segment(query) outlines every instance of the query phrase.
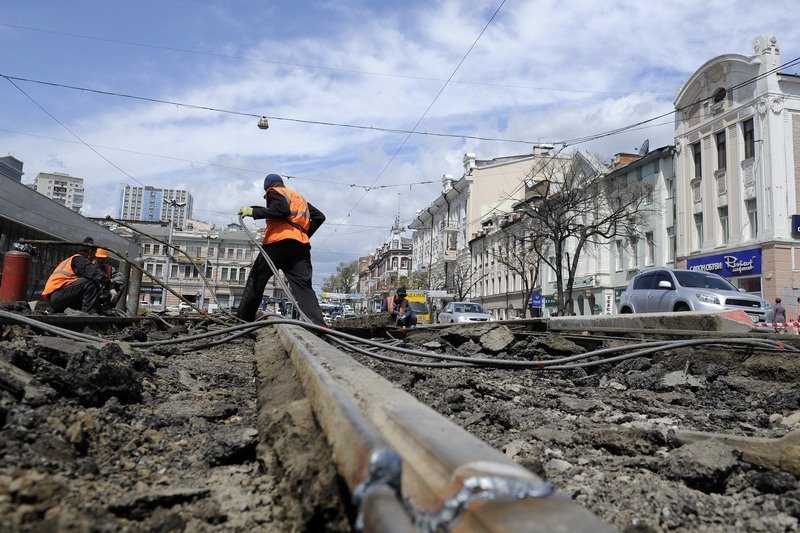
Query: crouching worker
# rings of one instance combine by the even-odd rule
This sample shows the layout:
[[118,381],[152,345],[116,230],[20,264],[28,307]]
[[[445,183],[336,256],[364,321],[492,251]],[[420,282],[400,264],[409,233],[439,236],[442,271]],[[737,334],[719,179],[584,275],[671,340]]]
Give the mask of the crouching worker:
[[124,290],[127,284],[127,280],[125,276],[108,261],[109,256],[108,251],[102,248],[96,248],[94,256],[93,264],[110,278],[110,285],[106,286],[101,292],[99,297],[101,309],[113,309],[124,293]]
[[[109,277],[93,264],[94,246],[88,246],[78,250],[78,252],[62,261],[55,269],[46,282],[42,297],[48,300],[52,310],[59,313],[69,308],[92,314],[100,314],[99,298],[101,289],[109,286],[110,282]],[[93,245],[94,241],[90,238],[86,238],[83,242],[87,245]]]
[[417,318],[411,306],[409,301],[406,297],[407,293],[405,287],[399,287],[394,295],[387,296],[382,306],[382,310],[390,313],[393,320],[395,320],[398,327],[404,328],[416,326],[417,322]]

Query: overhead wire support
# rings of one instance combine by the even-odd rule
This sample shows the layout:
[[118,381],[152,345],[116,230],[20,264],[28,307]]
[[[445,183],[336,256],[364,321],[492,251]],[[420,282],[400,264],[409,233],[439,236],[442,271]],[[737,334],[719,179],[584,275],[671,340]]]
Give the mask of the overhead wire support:
[[[477,44],[480,39],[506,2],[508,0],[502,0],[480,32],[435,96],[414,126],[407,134],[403,141],[395,151],[370,185],[370,187],[374,186],[397,156],[402,149],[432,108],[466,59]],[[342,223],[347,219],[366,196],[369,191],[365,191],[348,212],[333,229],[331,235],[335,233]],[[324,245],[330,237],[329,234],[318,246]],[[528,144],[536,144],[534,143],[525,143]]]
[[260,119],[265,117],[270,120],[290,122],[313,125],[347,128],[380,132],[384,133],[429,136],[476,140],[491,142],[504,142],[531,145],[537,142],[531,140],[482,136],[453,133],[419,131],[359,124],[317,120],[278,116],[261,113],[239,111],[215,107],[141,96],[112,91],[108,91],[54,82],[21,77],[0,73],[0,77],[11,80],[68,89],[78,91],[162,104],[190,109],[213,112]]

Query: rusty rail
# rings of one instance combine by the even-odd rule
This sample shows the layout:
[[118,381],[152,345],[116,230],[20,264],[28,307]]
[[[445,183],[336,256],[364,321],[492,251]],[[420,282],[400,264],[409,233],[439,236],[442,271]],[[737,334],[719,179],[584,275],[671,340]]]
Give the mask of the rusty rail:
[[[279,335],[296,368],[318,420],[333,451],[333,459],[359,507],[365,530],[379,531],[398,510],[395,503],[404,500],[409,522],[421,531],[611,531],[610,526],[567,498],[554,493],[550,485],[493,448],[418,401],[346,354],[300,327],[280,325]],[[392,474],[376,484],[375,467],[391,464],[376,459],[376,453],[399,459],[402,466],[399,484]],[[360,498],[358,493],[366,488],[369,499]],[[387,490],[396,490],[394,497],[388,499]],[[394,530],[406,530],[407,525]]]

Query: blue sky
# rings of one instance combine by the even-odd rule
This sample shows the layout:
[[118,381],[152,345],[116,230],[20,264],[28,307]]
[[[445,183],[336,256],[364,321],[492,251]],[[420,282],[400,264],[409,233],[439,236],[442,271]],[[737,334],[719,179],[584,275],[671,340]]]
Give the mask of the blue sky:
[[[273,116],[404,129],[414,126],[501,1],[352,1],[286,2],[236,1],[216,2],[30,1],[5,0],[0,18],[0,74]],[[747,2],[743,1],[616,2],[508,0],[420,125],[418,130],[535,141],[559,140],[605,131],[671,110],[675,89],[707,60],[721,53],[749,54],[754,36],[777,33],[784,62],[800,55],[797,7],[792,1]],[[268,131],[258,130],[254,118],[163,105],[19,82],[33,99],[126,173],[149,185],[189,188],[195,198],[196,218],[227,224],[241,205],[259,203],[262,176],[270,171],[299,177],[288,183],[326,213],[329,220],[314,239],[315,282],[334,271],[337,263],[367,254],[384,240],[399,207],[406,222],[440,192],[439,184],[376,188],[353,210],[363,191],[350,185],[406,184],[440,179],[443,174],[461,175],[463,152],[474,152],[482,159],[530,152],[531,145],[413,135],[387,166],[406,136],[402,135],[273,120]],[[114,214],[119,182],[134,182],[81,143],[6,81],[0,81],[0,152],[22,158],[28,182],[40,171],[68,172],[86,179],[88,216]],[[652,147],[671,143],[672,122],[663,120],[650,127],[579,146],[605,157],[635,149],[648,137]]]

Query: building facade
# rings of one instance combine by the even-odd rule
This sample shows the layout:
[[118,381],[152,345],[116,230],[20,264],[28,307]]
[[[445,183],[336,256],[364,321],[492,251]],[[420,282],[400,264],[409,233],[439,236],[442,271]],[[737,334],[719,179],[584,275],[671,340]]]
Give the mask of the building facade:
[[[185,229],[177,229],[166,222],[125,221],[151,237],[139,235],[135,237],[141,248],[142,267],[145,272],[163,281],[189,301],[209,311],[216,309],[215,297],[223,308],[231,308],[239,305],[250,269],[259,252],[239,226],[234,224],[221,228],[200,222],[189,221]],[[179,305],[180,299],[157,284],[147,275],[143,275],[140,293],[140,303],[152,307],[173,307]],[[168,246],[159,241],[170,242],[191,257],[192,262],[181,252],[168,253]],[[266,297],[275,296],[274,285],[271,280],[265,292]],[[113,227],[113,222],[99,221]],[[204,272],[207,282],[202,279],[200,272]]]
[[793,303],[800,294],[800,229],[796,223],[800,203],[800,76],[781,72],[778,39],[773,35],[764,35],[753,40],[753,55],[725,54],[707,61],[685,83],[675,100],[676,200],[677,266],[720,273],[740,289],[763,295],[769,302],[778,296]]
[[188,191],[179,189],[162,189],[149,186],[142,187],[122,184],[120,189],[118,218],[127,220],[150,221],[154,222],[163,221],[172,221],[177,228],[185,228],[193,213],[193,197]]
[[10,155],[6,156],[0,157],[0,176],[4,176],[14,181],[21,182],[22,175],[24,175],[23,168],[23,162]]
[[55,172],[53,173],[40,173],[35,177],[33,187],[35,191],[51,199],[78,213],[80,213],[84,203],[85,190],[84,185],[84,179],[71,176],[68,174]]
[[404,229],[400,224],[400,216],[398,212],[387,241],[374,251],[367,266],[368,274],[367,292],[365,293],[368,298],[379,292],[386,291],[396,287],[400,278],[409,276],[412,270],[412,243],[410,238],[404,236]]
[[413,252],[412,260],[414,270],[427,270],[429,277],[429,289],[446,290],[452,293],[456,283],[470,275],[471,264],[469,243],[475,233],[482,229],[481,223],[489,216],[496,213],[504,214],[512,211],[512,206],[524,197],[526,180],[530,180],[532,172],[546,155],[548,150],[536,147],[533,153],[481,160],[471,153],[466,153],[463,158],[464,172],[461,178],[455,180],[448,174],[442,178],[442,193],[424,209],[418,212],[409,227],[413,232],[412,238]]

